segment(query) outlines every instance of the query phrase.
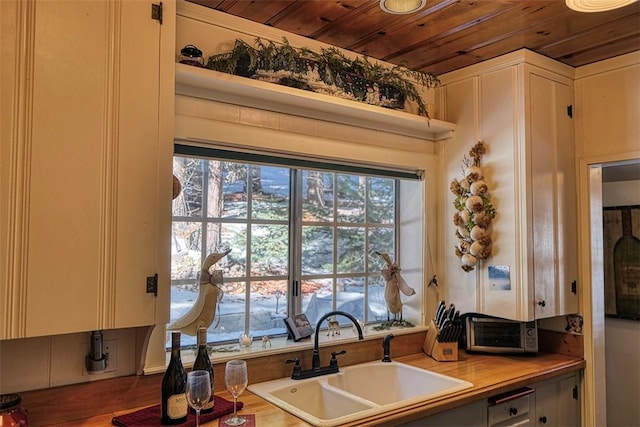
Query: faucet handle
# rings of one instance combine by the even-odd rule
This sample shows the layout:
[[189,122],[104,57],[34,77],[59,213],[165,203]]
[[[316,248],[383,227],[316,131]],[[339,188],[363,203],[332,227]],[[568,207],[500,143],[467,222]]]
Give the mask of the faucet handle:
[[299,358],[295,358],[293,359],[289,359],[285,360],[285,363],[290,364],[292,363],[296,364],[294,365],[292,374],[291,378],[294,379],[299,379],[301,374],[302,370],[300,363],[300,359]]
[[346,350],[343,350],[339,352],[331,352],[331,357],[329,366],[337,368],[338,366],[337,360],[336,356],[346,354]]

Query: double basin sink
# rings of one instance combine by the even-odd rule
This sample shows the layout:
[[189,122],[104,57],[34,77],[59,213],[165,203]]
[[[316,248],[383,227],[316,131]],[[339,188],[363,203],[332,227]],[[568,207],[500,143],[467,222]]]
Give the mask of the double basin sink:
[[347,422],[351,422],[391,410],[445,396],[472,387],[472,383],[398,362],[370,362],[341,368],[339,373],[301,380],[283,379],[254,384],[247,387],[251,392],[315,426],[336,426]]

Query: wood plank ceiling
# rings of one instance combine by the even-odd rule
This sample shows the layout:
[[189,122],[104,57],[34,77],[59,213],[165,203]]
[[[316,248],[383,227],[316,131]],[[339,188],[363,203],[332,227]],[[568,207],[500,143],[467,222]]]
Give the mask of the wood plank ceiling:
[[451,71],[522,48],[526,48],[574,67],[580,66],[634,51],[640,50],[640,1],[609,12],[581,13],[569,9],[563,0],[429,0],[424,8],[416,13],[405,15],[393,15],[382,11],[377,0],[189,0],[201,5],[323,42],[395,64],[403,64],[413,69],[441,74]]

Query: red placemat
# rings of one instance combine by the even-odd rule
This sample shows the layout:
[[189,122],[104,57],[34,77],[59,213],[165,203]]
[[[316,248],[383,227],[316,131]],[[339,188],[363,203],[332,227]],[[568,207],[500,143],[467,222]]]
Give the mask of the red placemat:
[[[121,427],[143,427],[162,426],[161,421],[161,408],[159,404],[138,411],[112,418],[112,424]],[[227,400],[218,396],[214,396],[214,410],[210,413],[200,415],[200,422],[203,423],[219,418],[225,415],[233,413],[233,402]],[[195,415],[189,412],[187,421],[180,426],[196,426]],[[240,410],[243,406],[243,402],[237,401],[237,409]]]

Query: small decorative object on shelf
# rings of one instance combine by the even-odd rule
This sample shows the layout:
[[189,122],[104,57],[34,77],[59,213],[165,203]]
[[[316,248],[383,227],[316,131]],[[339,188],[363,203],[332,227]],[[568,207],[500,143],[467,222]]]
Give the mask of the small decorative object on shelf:
[[453,222],[456,227],[455,233],[460,242],[455,248],[455,253],[462,263],[461,268],[466,272],[472,271],[480,260],[484,260],[490,256],[492,251],[492,240],[490,230],[490,226],[497,213],[490,201],[489,190],[484,180],[483,172],[481,168],[481,158],[486,152],[485,142],[479,141],[469,152],[471,159],[463,157],[462,178],[453,180],[450,185],[450,190],[456,197],[453,204],[457,212],[453,216]]
[[265,349],[268,347],[271,348],[271,337],[268,335],[266,335],[262,337],[262,348]]
[[241,347],[251,347],[253,339],[252,336],[251,336],[247,334],[243,334],[239,339],[239,343]]
[[230,51],[213,55],[208,58],[205,67],[214,70],[319,93],[394,109],[403,109],[406,99],[414,101],[418,108],[418,114],[430,118],[426,105],[417,86],[424,88],[436,88],[440,83],[439,79],[432,73],[413,70],[399,65],[388,67],[378,62],[372,62],[365,56],[350,59],[336,48],[321,49],[319,53],[305,47],[299,48],[292,47],[284,37],[281,45],[270,41],[266,43],[257,38],[253,46],[238,38]]
[[287,318],[283,320],[288,331],[289,337],[296,341],[309,337],[313,334],[314,330],[305,314],[299,314]]
[[193,45],[188,45],[181,49],[178,62],[189,65],[204,67],[204,60],[202,51]]

